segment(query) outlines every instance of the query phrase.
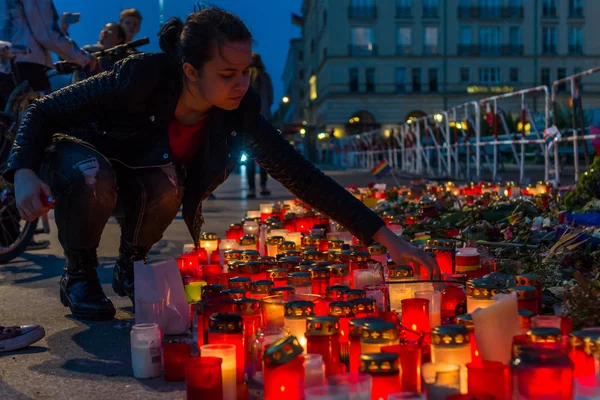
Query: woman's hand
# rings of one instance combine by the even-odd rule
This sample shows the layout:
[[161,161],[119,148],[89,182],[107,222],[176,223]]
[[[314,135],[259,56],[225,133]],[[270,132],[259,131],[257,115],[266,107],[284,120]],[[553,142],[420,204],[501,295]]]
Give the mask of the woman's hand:
[[386,247],[393,261],[398,265],[408,265],[412,263],[417,272],[419,267],[423,267],[427,269],[431,279],[441,279],[441,271],[434,257],[431,256],[401,239],[386,227],[383,227],[374,235],[374,239]]
[[52,196],[49,186],[42,182],[34,171],[27,169],[20,169],[15,172],[15,177],[14,181],[16,202],[19,213],[22,218],[27,221],[33,221],[48,212],[49,208],[43,204],[42,197],[48,198]]

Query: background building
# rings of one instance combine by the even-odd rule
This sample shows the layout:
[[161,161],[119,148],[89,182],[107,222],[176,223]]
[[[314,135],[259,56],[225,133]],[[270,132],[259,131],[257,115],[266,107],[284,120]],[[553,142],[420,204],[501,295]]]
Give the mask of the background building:
[[[392,129],[409,118],[447,109],[455,105],[505,92],[551,84],[554,80],[600,65],[600,23],[597,27],[592,19],[600,14],[600,1],[585,0],[304,0],[302,10],[304,19],[301,43],[293,42],[284,75],[284,87],[290,88],[291,95],[285,120],[289,124],[299,124],[304,121],[315,130],[339,137],[375,128]],[[584,108],[600,107],[600,74],[584,78]],[[501,105],[507,111],[517,112],[521,104],[516,100]],[[532,105],[543,112],[543,101],[539,99]],[[563,103],[567,101],[566,87],[561,87]]]

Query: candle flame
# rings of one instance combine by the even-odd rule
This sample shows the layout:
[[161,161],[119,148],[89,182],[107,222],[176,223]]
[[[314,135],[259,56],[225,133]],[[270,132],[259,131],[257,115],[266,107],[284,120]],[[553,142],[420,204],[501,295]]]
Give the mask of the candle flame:
[[344,330],[341,330],[341,336],[345,336],[345,334]]
[[281,386],[280,389],[283,393],[285,390],[285,386]]
[[418,330],[417,329],[417,325],[416,324],[412,324],[411,329],[414,331]]
[[477,349],[475,352],[475,356],[479,356],[479,352]]

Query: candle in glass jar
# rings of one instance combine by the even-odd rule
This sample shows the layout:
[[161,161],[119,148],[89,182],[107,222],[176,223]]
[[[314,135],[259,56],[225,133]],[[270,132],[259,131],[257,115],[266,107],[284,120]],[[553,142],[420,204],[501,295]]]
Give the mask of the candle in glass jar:
[[328,266],[330,279],[329,280],[329,286],[341,285],[350,286],[349,268],[347,264],[334,264]]
[[311,274],[312,284],[312,294],[325,295],[326,289],[329,285],[330,274],[330,270],[328,269],[328,265],[318,265],[322,263],[316,263],[309,270]]
[[355,308],[355,312],[357,317],[362,318],[373,316],[378,316],[379,312],[375,300],[371,298],[362,297],[360,298],[356,298],[350,301]]
[[203,232],[200,237],[200,247],[206,250],[208,258],[212,253],[218,249],[219,239],[216,233],[208,232]]
[[542,290],[541,275],[533,273],[528,273],[530,274],[525,274],[519,275],[515,277],[515,282],[517,286],[532,286],[536,288],[536,296],[538,308],[534,314],[537,315],[542,313]]
[[466,365],[468,372],[468,393],[476,397],[482,396],[490,396],[494,399],[505,399],[509,390],[508,374],[507,365],[496,361],[482,361],[478,363],[470,363]]
[[569,356],[574,365],[574,378],[593,376],[600,373],[600,371],[596,371],[594,356],[596,349],[598,340],[600,340],[600,329],[594,329],[584,330],[571,332],[568,337],[569,347]]
[[380,352],[382,347],[398,344],[398,328],[393,322],[381,321],[374,321],[370,322],[366,322],[362,327],[362,332],[360,340],[362,354]]
[[282,398],[293,399],[300,399],[300,382],[304,376],[303,359],[302,355],[303,349],[295,336],[289,336],[276,342],[266,349],[263,354],[263,359],[264,365],[263,369],[264,385],[264,400],[281,400]]
[[266,296],[261,301],[261,310],[263,318],[263,324],[270,326],[284,326],[284,321],[285,311],[284,306],[287,301],[286,301],[282,295]]
[[289,232],[283,237],[285,237],[285,241],[293,242],[295,244],[296,248],[300,248],[302,245],[302,234],[299,232]]
[[350,329],[349,323],[351,319],[356,317],[356,306],[353,302],[335,301],[328,304],[328,315],[335,317],[339,319],[340,327],[339,331],[340,335],[340,343],[348,343],[349,341],[348,337]]
[[481,264],[481,258],[476,248],[472,247],[466,247],[458,249],[458,250],[455,256],[455,273],[465,273],[469,278],[473,274],[480,268]]
[[181,342],[174,340],[175,341],[170,341],[164,344],[163,348],[164,366],[164,377],[165,381],[185,381],[185,365],[190,356],[190,344]]
[[236,364],[236,346],[233,344],[208,344],[201,347],[200,351],[201,357],[219,357],[222,361],[221,368],[223,395],[223,400],[236,400],[237,396]]
[[189,400],[204,398],[209,399],[223,399],[223,387],[221,366],[222,364],[222,359],[217,357],[194,357],[187,360],[185,366],[186,398]]
[[340,360],[341,346],[340,348],[339,322],[338,318],[329,316],[311,316],[306,319],[305,332],[307,344],[307,352],[311,354],[320,354],[323,358],[326,369],[326,376],[333,375],[342,372]]
[[460,368],[458,365],[441,363],[426,363],[422,365],[421,370],[427,393],[428,400],[444,400],[449,396],[456,394],[460,394]]
[[245,234],[239,241],[239,249],[243,251],[246,250],[257,250],[257,238],[256,236]]
[[247,211],[246,216],[247,219],[255,219],[260,218],[261,211],[259,210],[254,210],[250,211],[251,210]]
[[389,311],[389,299],[388,286],[385,284],[380,284],[376,285],[368,285],[364,287],[366,297],[371,299],[375,302],[378,312],[383,313]]
[[323,361],[323,357],[319,354],[306,354],[303,356],[304,360],[304,388],[306,389],[314,387],[319,387],[324,385],[326,377],[325,374],[325,364]]
[[397,391],[401,388],[400,369],[398,354],[392,353],[368,353],[360,355],[360,365],[359,372],[369,374],[372,378],[371,400],[386,399],[389,394]]
[[365,286],[381,284],[384,282],[383,275],[383,271],[377,270],[363,269],[353,271],[353,278],[354,288],[360,289],[364,289]]
[[539,313],[538,312],[538,301],[536,292],[536,288],[532,286],[516,286],[508,288],[508,293],[516,292],[518,303],[518,307],[523,310],[527,310],[535,314]]
[[287,284],[290,286],[295,288],[295,294],[308,294],[312,293],[312,289],[311,274],[308,272],[290,272],[287,277]]
[[408,341],[415,341],[419,340],[421,336],[421,332],[430,332],[429,317],[429,300],[413,298],[414,299],[405,299],[401,301],[402,311],[402,324],[411,331],[407,330],[406,335]]
[[370,254],[370,258],[376,262],[380,263],[383,267],[385,276],[389,275],[388,274],[387,267],[387,249],[383,246],[379,244],[375,244],[368,247],[368,250]]
[[492,297],[498,293],[495,284],[489,280],[478,278],[480,279],[473,279],[468,281],[466,290],[467,302],[467,313],[472,313],[479,308],[484,309],[495,303]]
[[441,292],[432,290],[428,290],[424,291],[419,291],[415,292],[415,298],[423,298],[429,300],[429,309],[430,327],[436,327],[441,325]]
[[269,290],[274,286],[274,282],[270,280],[259,280],[252,282],[250,292],[250,297],[257,300],[261,300],[265,297],[269,295]]
[[245,350],[243,329],[244,325],[242,317],[239,315],[231,313],[217,313],[209,316],[208,339],[209,344],[230,344],[235,345],[236,371],[237,384],[243,383],[244,378],[245,356]]
[[445,326],[437,326],[432,330],[431,359],[431,363],[443,363],[459,365],[461,367],[460,378],[461,393],[467,394],[467,377],[466,364],[471,363],[472,359],[469,330],[463,325],[447,325]]
[[473,364],[482,363],[481,355],[477,346],[474,330],[474,323],[472,319],[472,314],[464,314],[456,317],[456,324],[462,325],[466,327],[469,333],[469,339],[471,351],[471,361]]
[[382,319],[377,317],[369,317],[365,318],[355,318],[350,320],[349,325],[349,333],[348,337],[350,342],[349,369],[350,373],[357,373],[359,368],[360,361],[362,332],[366,323],[379,322],[386,322]]
[[284,237],[282,236],[270,236],[267,240],[267,255],[270,256],[275,257],[278,253],[278,245],[284,241]]
[[407,391],[420,392],[421,390],[421,381],[422,349],[421,345],[417,344],[404,343],[402,344],[382,347],[381,351],[385,353],[394,353],[398,354],[401,368],[401,373],[402,389]]
[[285,312],[284,321],[284,325],[290,330],[290,334],[296,337],[303,348],[305,353],[307,347],[305,334],[306,330],[306,322],[307,318],[315,315],[315,306],[313,302],[304,300],[296,300],[285,303],[284,308]]

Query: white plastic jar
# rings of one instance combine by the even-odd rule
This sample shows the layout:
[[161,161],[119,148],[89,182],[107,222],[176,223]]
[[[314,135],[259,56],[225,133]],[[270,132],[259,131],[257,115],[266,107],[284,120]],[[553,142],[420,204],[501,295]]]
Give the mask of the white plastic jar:
[[161,340],[160,330],[156,323],[148,323],[134,325],[130,334],[131,348],[131,356],[133,373],[135,378],[140,379],[145,379],[159,377],[161,374],[162,361]]

